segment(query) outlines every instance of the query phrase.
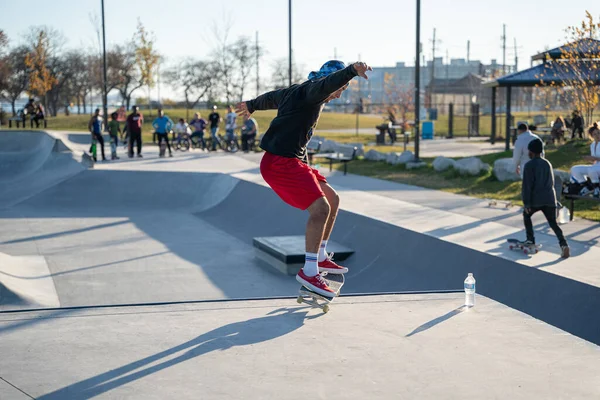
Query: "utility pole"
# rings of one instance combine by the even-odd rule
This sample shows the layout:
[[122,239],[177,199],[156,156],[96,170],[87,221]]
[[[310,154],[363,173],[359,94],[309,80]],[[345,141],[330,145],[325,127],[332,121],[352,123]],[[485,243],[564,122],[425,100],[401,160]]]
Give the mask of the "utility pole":
[[436,40],[436,28],[433,29],[432,52],[432,59],[430,79],[429,86],[429,108],[433,108],[432,100],[433,100],[435,73],[435,62]]
[[[356,136],[360,135],[359,134],[359,115],[361,111],[361,104],[362,106],[361,99],[361,78],[359,78],[358,81],[358,100],[357,104],[356,123]],[[361,56],[359,53],[358,58],[359,63],[361,60]]]
[[471,62],[470,61],[470,40],[468,40],[467,43],[467,63]]
[[420,0],[416,0],[416,29],[415,72],[415,117],[414,130],[415,134],[414,139],[415,146],[414,161],[416,162],[420,161],[419,157],[420,127],[420,49],[421,45],[420,40],[420,23],[421,15],[420,17],[421,7]]
[[256,33],[255,45],[256,61],[256,95],[258,98],[260,90],[259,69],[259,41],[258,36],[259,34],[257,30]]
[[289,86],[293,85],[292,84],[292,0],[288,0],[288,15],[289,37],[289,56],[288,54],[289,60]]
[[503,75],[506,75],[506,68],[505,70],[506,62],[506,24],[503,24],[503,34],[501,38],[502,39],[503,57],[502,67]]
[[337,49],[338,48],[334,47],[334,59],[338,60],[337,59]]
[[108,122],[107,99],[107,73],[106,50],[105,27],[104,0],[101,0],[102,14],[102,20],[103,42],[103,111],[104,115],[105,129],[108,129],[108,125],[107,120]]
[[158,100],[158,105],[162,107],[160,91],[160,64],[161,66],[162,57],[160,57],[158,62],[157,65],[157,82]]
[[518,68],[518,57],[517,42],[515,37],[514,40],[514,48],[515,56],[514,54],[515,59],[514,64],[514,71],[512,72],[517,72]]

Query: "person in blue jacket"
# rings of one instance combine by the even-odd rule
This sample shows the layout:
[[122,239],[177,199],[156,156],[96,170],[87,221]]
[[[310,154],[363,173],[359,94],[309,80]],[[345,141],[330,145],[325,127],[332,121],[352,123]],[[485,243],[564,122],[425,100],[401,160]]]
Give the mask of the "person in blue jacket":
[[168,135],[171,130],[173,126],[173,121],[169,117],[164,115],[164,111],[161,109],[159,109],[159,116],[153,121],[152,125],[156,132],[158,136],[158,142],[159,148],[162,140],[165,140],[166,142],[170,157],[173,157],[172,152],[170,144],[168,139]]

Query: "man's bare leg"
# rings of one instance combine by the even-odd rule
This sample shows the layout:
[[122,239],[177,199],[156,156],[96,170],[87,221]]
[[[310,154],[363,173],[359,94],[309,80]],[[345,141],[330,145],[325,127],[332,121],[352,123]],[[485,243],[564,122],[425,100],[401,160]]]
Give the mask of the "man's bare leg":
[[308,276],[313,276],[318,274],[317,257],[325,229],[330,213],[330,207],[329,203],[325,197],[321,197],[308,207],[309,214],[310,213],[306,228],[306,240],[305,244],[306,252],[306,258],[305,265],[303,269],[305,274]]
[[330,206],[330,211],[324,231],[322,240],[329,240],[338,212],[340,200],[339,201],[339,196],[335,190],[326,182],[319,182],[321,188],[325,194],[327,200]]

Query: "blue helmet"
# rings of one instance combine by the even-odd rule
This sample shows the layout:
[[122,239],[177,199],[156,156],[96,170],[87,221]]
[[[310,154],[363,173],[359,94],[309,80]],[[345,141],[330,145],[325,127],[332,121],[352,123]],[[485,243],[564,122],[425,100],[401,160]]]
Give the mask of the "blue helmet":
[[335,72],[347,68],[344,62],[337,60],[331,60],[322,65],[319,71],[314,71],[309,73],[308,78],[310,80],[319,79],[327,76]]

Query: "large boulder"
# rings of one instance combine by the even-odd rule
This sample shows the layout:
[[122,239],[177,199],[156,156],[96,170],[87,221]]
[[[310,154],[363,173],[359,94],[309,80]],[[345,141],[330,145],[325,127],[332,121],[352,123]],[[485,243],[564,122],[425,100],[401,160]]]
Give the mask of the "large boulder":
[[559,181],[562,183],[571,181],[570,180],[570,176],[571,178],[570,172],[565,171],[558,169],[554,169],[554,173],[555,181]]
[[335,152],[338,145],[336,142],[328,139],[323,139],[321,145],[320,152],[326,153],[329,152]]
[[367,151],[364,157],[366,160],[373,161],[385,161],[387,157],[386,154],[377,151],[372,149],[372,150]]
[[336,152],[346,152],[354,147],[357,147],[356,157],[365,155],[364,149],[364,145],[360,143],[338,143],[334,141],[326,139],[322,139],[322,144],[320,150],[321,153]]
[[364,148],[364,144],[360,143],[346,143],[345,145],[352,147],[356,147],[357,149],[356,156],[364,156],[365,154]]
[[475,157],[468,157],[455,162],[455,167],[461,174],[465,175],[469,175],[476,176],[485,171],[489,171],[490,167],[489,165],[482,162],[479,158]]
[[450,158],[439,156],[433,161],[432,165],[434,169],[434,170],[439,172],[444,171],[450,168],[455,168],[456,164],[456,161]]
[[503,158],[495,161],[494,164],[493,171],[494,175],[498,181],[518,181],[522,178],[516,173],[514,164],[511,158]]
[[416,162],[412,161],[407,163],[406,164],[406,169],[410,170],[412,169],[416,169],[424,167],[428,164],[427,163],[422,161]]
[[413,153],[409,151],[405,151],[402,153],[398,153],[392,152],[387,154],[386,159],[387,163],[392,165],[405,164],[409,162],[413,161],[414,157]]
[[414,160],[414,154],[410,151],[405,151],[401,153],[398,158],[398,163],[401,164],[405,164]]

